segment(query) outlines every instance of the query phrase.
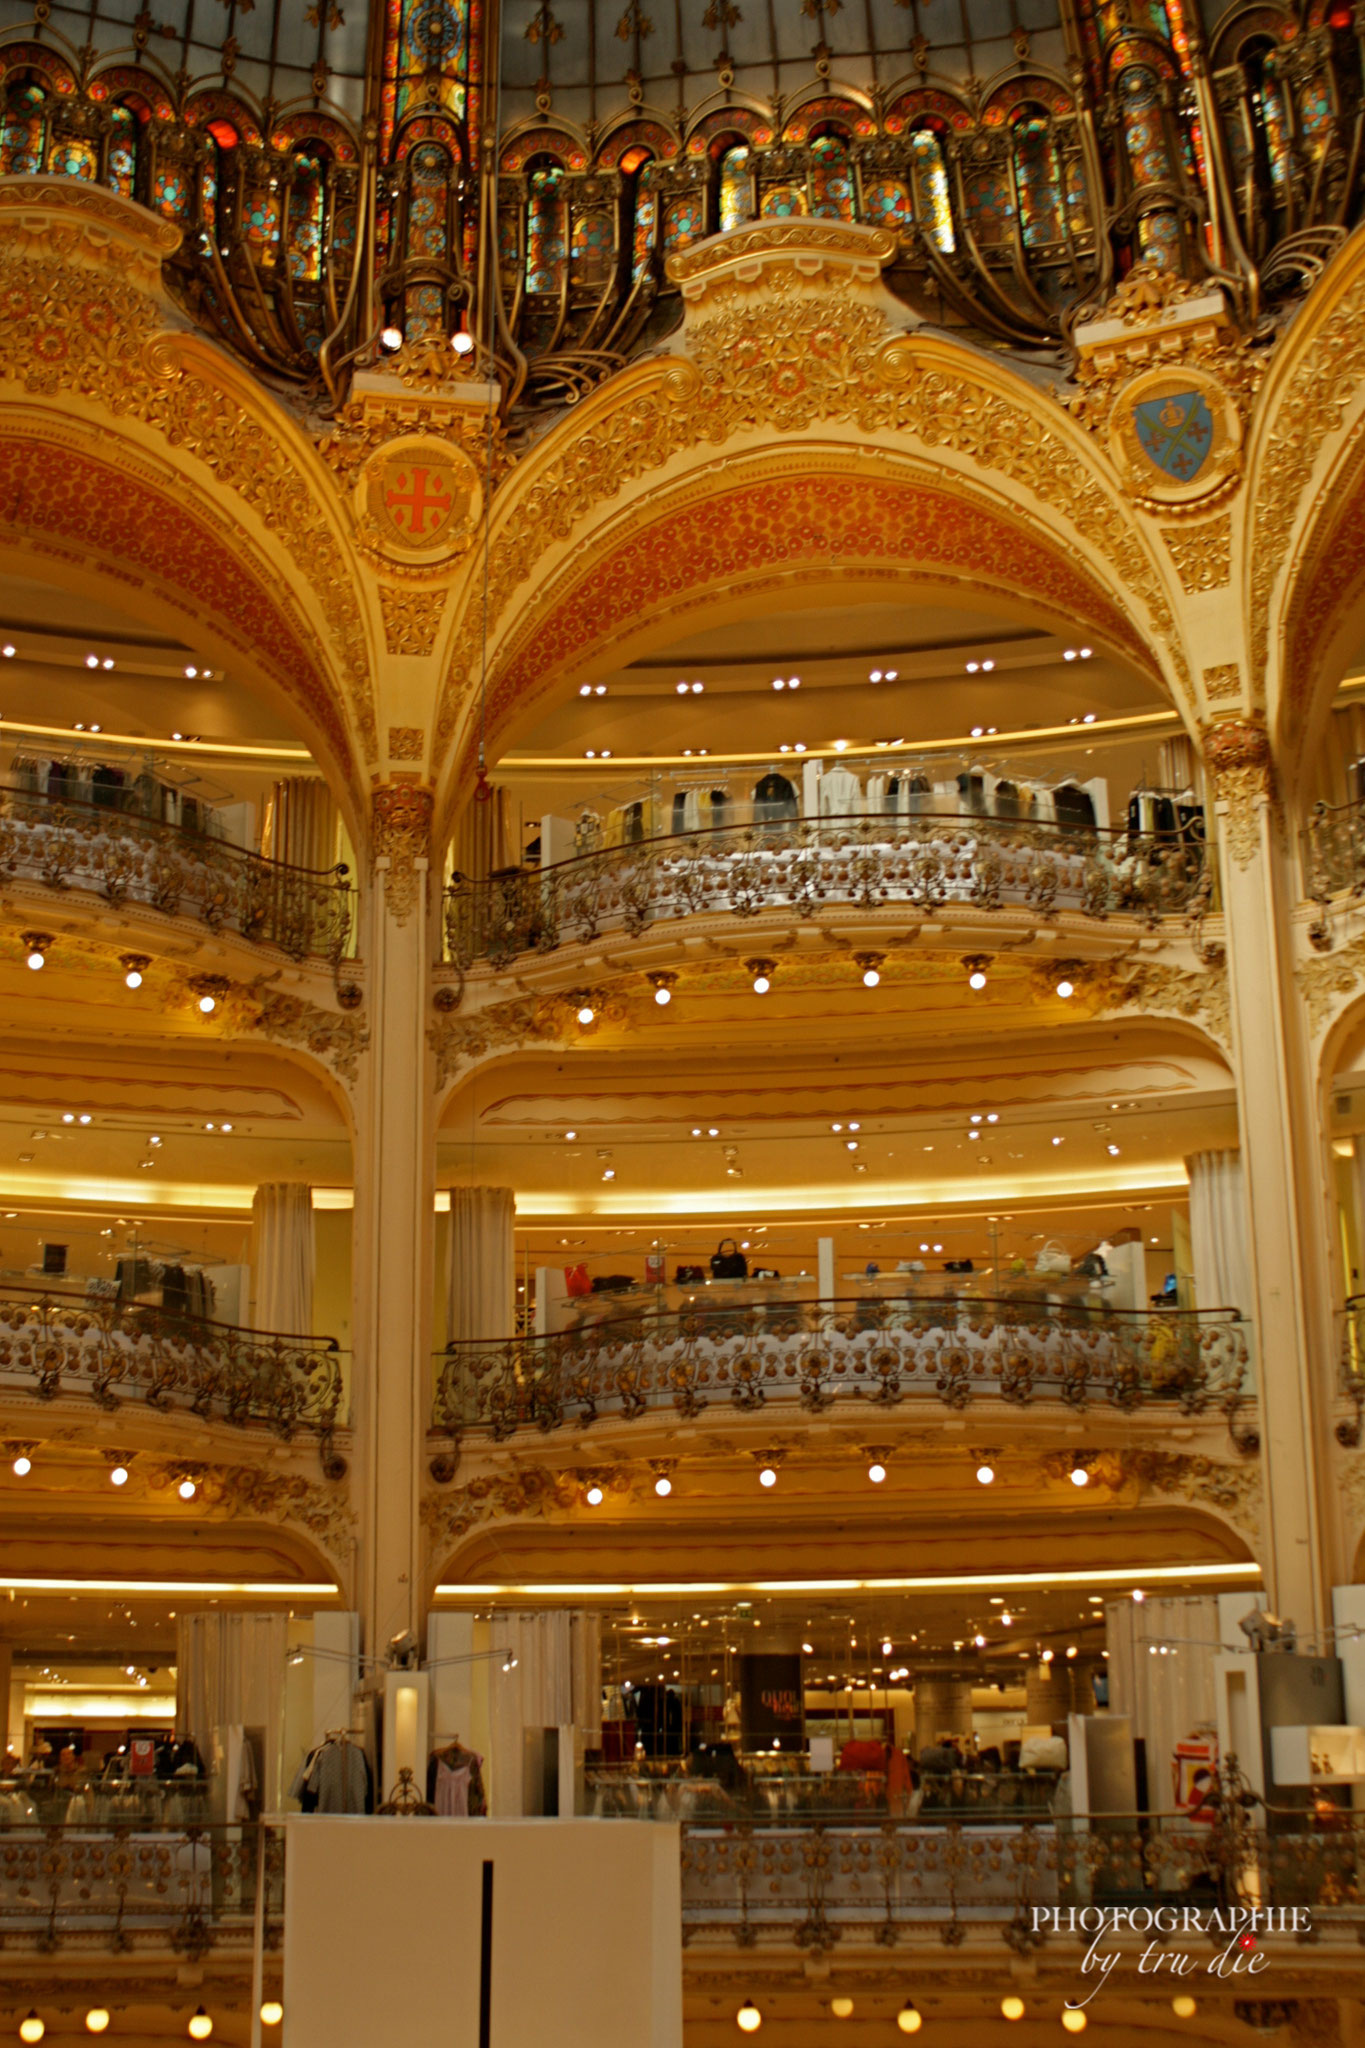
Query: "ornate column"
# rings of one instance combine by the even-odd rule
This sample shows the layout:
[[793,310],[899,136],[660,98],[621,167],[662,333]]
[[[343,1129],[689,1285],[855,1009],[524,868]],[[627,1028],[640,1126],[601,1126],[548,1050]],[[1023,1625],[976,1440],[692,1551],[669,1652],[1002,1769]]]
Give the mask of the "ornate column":
[[431,1401],[432,1301],[435,1179],[434,1096],[427,1036],[432,914],[428,898],[432,795],[415,778],[382,784],[373,791],[372,826],[375,874],[365,945],[371,1038],[357,1109],[354,1212],[356,1499],[361,1528],[356,1587],[366,1654],[381,1653],[393,1634],[423,1625],[419,1525],[421,1460]]
[[1265,1493],[1265,1540],[1262,1556],[1269,1607],[1295,1620],[1302,1635],[1330,1621],[1324,1603],[1331,1572],[1329,1518],[1319,1492],[1327,1469],[1324,1453],[1331,1366],[1318,1157],[1310,1063],[1293,986],[1289,915],[1294,893],[1268,735],[1257,715],[1225,717],[1205,729],[1204,742],[1220,832],[1234,1062],[1236,1067],[1261,1408]]

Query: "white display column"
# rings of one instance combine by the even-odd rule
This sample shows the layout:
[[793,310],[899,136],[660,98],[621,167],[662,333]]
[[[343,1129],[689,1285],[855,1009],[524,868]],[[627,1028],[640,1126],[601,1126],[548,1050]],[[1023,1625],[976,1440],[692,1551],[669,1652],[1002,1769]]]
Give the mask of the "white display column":
[[1205,751],[1213,775],[1219,831],[1234,1062],[1236,1072],[1258,1372],[1265,1493],[1263,1565],[1268,1607],[1295,1620],[1301,1635],[1319,1633],[1324,1623],[1333,1533],[1326,1519],[1321,1481],[1326,1472],[1326,1422],[1331,1400],[1332,1347],[1326,1271],[1326,1190],[1315,1126],[1309,1062],[1293,980],[1289,909],[1294,894],[1266,732],[1253,718],[1233,718],[1210,728]]
[[384,784],[374,791],[375,863],[364,942],[370,1040],[357,1098],[354,1214],[356,1498],[360,1527],[356,1603],[362,1615],[363,1652],[380,1656],[393,1635],[421,1627],[420,1464],[433,1393],[431,1306],[433,1286],[435,1177],[434,1090],[427,1026],[430,1014],[429,965],[435,950],[428,890],[431,796],[419,787]]
[[508,1187],[453,1187],[450,1191],[449,1271],[447,1338],[456,1341],[504,1342],[515,1334],[514,1194]]

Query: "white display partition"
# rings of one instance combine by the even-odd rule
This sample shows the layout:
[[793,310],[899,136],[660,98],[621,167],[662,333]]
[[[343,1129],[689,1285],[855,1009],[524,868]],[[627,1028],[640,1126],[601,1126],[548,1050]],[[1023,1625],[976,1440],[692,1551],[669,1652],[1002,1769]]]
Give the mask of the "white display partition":
[[367,2048],[398,2041],[458,2048],[682,2048],[680,1832],[666,1823],[633,1828],[590,1821],[297,1817],[288,1820],[283,1992],[291,2048]]
[[425,1797],[426,1772],[430,1746],[430,1677],[425,1671],[398,1669],[385,1673],[382,1758],[383,1789],[378,1795],[377,1803],[396,1794],[402,1769],[409,1769],[420,1796]]

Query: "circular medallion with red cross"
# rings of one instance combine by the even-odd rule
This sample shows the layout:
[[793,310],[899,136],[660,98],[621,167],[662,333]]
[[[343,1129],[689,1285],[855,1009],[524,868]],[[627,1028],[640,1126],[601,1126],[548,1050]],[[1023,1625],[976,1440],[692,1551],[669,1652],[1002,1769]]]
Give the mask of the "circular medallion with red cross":
[[462,449],[426,433],[395,438],[374,454],[363,467],[357,485],[357,506],[364,538],[383,556],[399,562],[433,564],[464,551],[472,540],[481,511],[482,491],[477,468]]

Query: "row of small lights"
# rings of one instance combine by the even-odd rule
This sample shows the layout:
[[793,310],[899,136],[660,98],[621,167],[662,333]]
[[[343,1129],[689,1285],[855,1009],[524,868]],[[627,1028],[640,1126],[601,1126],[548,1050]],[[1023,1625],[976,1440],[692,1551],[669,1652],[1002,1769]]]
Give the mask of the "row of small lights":
[[[214,2019],[201,2003],[187,2023],[188,2038],[198,2041],[208,2040],[214,2032]],[[19,2024],[19,2039],[26,2044],[37,2044],[45,2038],[46,2024],[34,2009]],[[96,2006],[86,2012],[84,2022],[87,2032],[98,2035],[107,2032],[111,2024],[111,2014],[107,2008]],[[281,2001],[272,1999],[264,2002],[259,2010],[262,2024],[272,2027],[282,2024],[284,2010]]]
[[[52,935],[38,932],[27,932],[21,935],[26,952],[26,964],[31,971],[40,971],[46,966],[46,954],[54,942]],[[146,970],[152,963],[150,956],[128,954],[120,956],[120,964],[124,970],[124,984],[127,989],[135,992],[143,986]],[[202,1015],[212,1015],[216,1010],[219,998],[206,986],[197,998],[197,1005]],[[230,1131],[233,1126],[224,1123],[220,1128]],[[87,1115],[78,1120],[84,1123],[91,1121]],[[63,1121],[71,1122],[74,1118],[67,1116]],[[205,1128],[211,1130],[215,1127],[210,1124]]]
[[[897,2027],[904,2034],[916,2034],[923,2026],[923,2016],[912,2000],[907,2000],[896,2016]],[[763,2024],[762,2011],[751,1999],[747,1999],[736,2014],[736,2023],[742,2032],[757,2032]],[[1060,2023],[1067,2032],[1075,2034],[1085,2030],[1088,2024],[1088,2014],[1081,2008],[1063,2007]],[[1024,2017],[1027,2009],[1025,2000],[1017,1994],[1009,1994],[1000,2000],[1000,2012],[1007,2021],[1018,2021]],[[1171,2009],[1179,2019],[1193,2018],[1197,2010],[1197,2002],[1191,1994],[1181,1993],[1171,1997]],[[855,2000],[845,1993],[830,1998],[829,2009],[832,2016],[841,2019],[851,2017],[855,2009]]]
[[[1090,1475],[1083,1453],[1073,1453],[1073,1467],[1069,1476],[1072,1484],[1083,1489],[1090,1483]],[[760,1462],[758,1481],[765,1489],[772,1489],[779,1481],[776,1462]],[[867,1479],[874,1485],[881,1485],[888,1476],[887,1464],[880,1458],[874,1458],[867,1467]],[[975,1469],[977,1482],[986,1487],[994,1482],[997,1470],[989,1463],[984,1462]],[[600,1506],[605,1496],[602,1486],[594,1481],[586,1488],[585,1497],[588,1506]],[[660,1498],[668,1498],[673,1491],[672,1479],[661,1473],[654,1481],[654,1492]],[[1135,1602],[1141,1603],[1146,1595],[1139,1589],[1135,1589],[1132,1596]],[[979,1635],[975,1639],[978,1647],[984,1646],[986,1638]],[[1005,1614],[1002,1618],[1006,1626],[1011,1625],[1011,1617]]]
[[[753,958],[744,963],[752,978],[753,993],[762,996],[771,991],[778,963],[766,958]],[[885,956],[879,953],[861,952],[852,957],[861,971],[863,985],[870,990],[879,987]],[[989,956],[973,955],[964,959],[969,989],[976,992],[984,991],[988,984]],[[678,978],[673,972],[658,970],[647,976],[654,989],[654,1000],[659,1007],[668,1007]],[[597,1014],[594,1000],[586,997],[576,1010],[577,1022],[586,1028],[593,1024]],[[1055,992],[1061,999],[1068,999],[1075,994],[1075,983],[1067,972],[1061,972],[1054,986]],[[998,1121],[993,1115],[988,1121]]]
[[[16,1477],[26,1478],[33,1470],[33,1460],[27,1451],[22,1451],[13,1459],[11,1469]],[[187,1502],[195,1499],[199,1483],[187,1474],[178,1484],[177,1490],[181,1499]],[[110,1470],[110,1483],[117,1488],[123,1487],[128,1481],[130,1475],[128,1465],[117,1462]]]

